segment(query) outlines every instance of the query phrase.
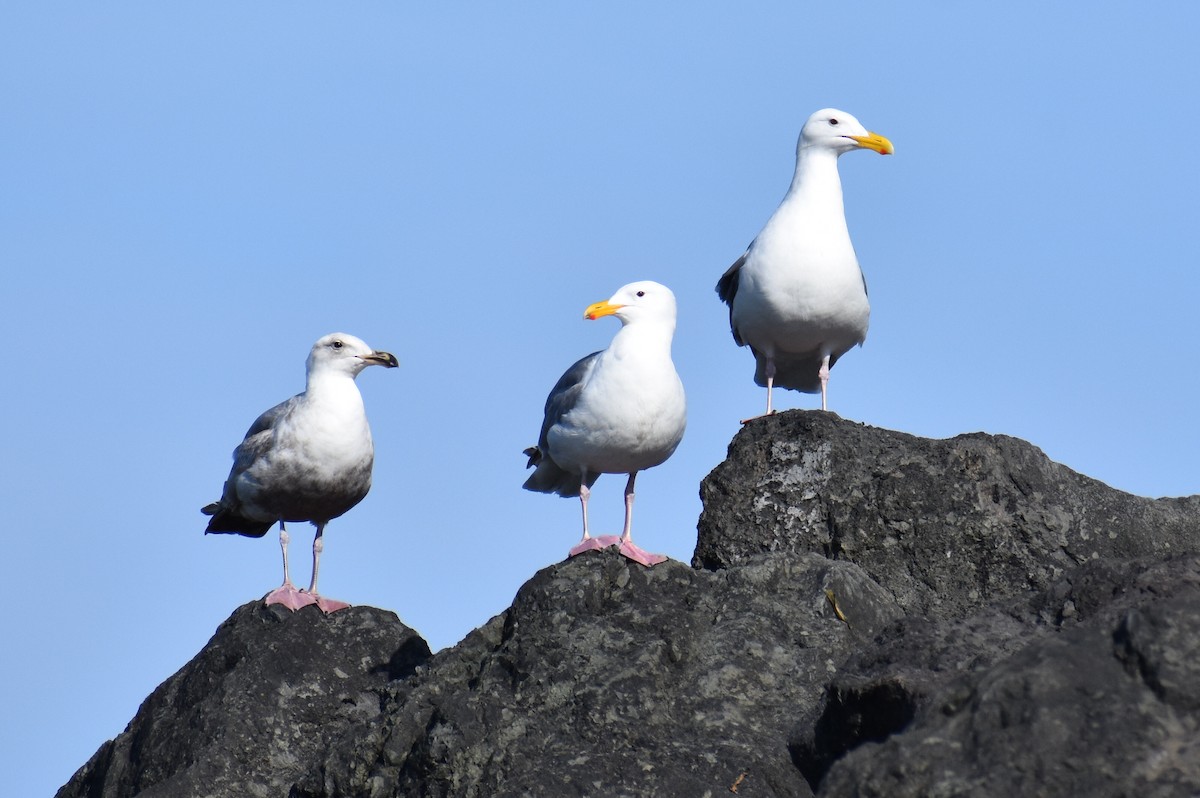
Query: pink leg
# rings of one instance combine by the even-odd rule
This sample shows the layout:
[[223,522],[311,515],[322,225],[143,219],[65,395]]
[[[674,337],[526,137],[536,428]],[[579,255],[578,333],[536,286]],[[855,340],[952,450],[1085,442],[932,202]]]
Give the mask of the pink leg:
[[[582,517],[582,540],[586,540],[590,538],[589,531],[587,505],[590,494],[590,488],[585,484],[581,483],[580,494]],[[581,477],[586,480],[586,472]]]
[[[581,484],[580,493],[583,523],[583,534],[580,542],[569,550],[568,557],[573,557],[586,551],[604,548],[616,544],[619,539],[615,536],[603,536],[592,538],[589,533],[588,524],[587,505],[591,490],[585,484]],[[583,472],[582,478],[586,484],[587,472]]]
[[348,603],[322,597],[317,592],[317,585],[320,555],[323,551],[323,535],[324,523],[318,523],[314,539],[313,548],[313,563],[312,578],[308,592],[320,609],[327,614],[350,607]]
[[669,558],[662,555],[649,553],[634,544],[631,537],[632,514],[634,498],[634,485],[637,472],[633,472],[629,476],[625,491],[625,522],[623,531],[620,541],[620,552],[628,558],[648,567],[665,561]]
[[[774,412],[772,403],[773,383],[776,371],[773,357],[768,357],[764,371],[767,379],[767,402],[765,416],[769,416]],[[752,418],[743,419],[740,423],[745,424],[757,417],[750,417]]]
[[827,410],[827,386],[829,381],[830,371],[829,364],[830,358],[830,354],[825,354],[820,368],[818,374],[821,386],[822,411]]
[[765,415],[770,415],[774,412],[772,402],[773,382],[776,371],[773,357],[768,357],[766,368],[765,370],[767,378],[767,407]]
[[315,598],[296,589],[289,576],[287,549],[290,537],[286,531],[285,523],[280,521],[280,543],[282,551],[284,579],[283,584],[265,597],[265,604],[280,604],[294,611],[309,604],[315,603]]
[[632,472],[629,476],[625,490],[625,516],[622,537],[622,541],[631,541],[632,512],[635,495],[634,488],[636,476],[636,472]]

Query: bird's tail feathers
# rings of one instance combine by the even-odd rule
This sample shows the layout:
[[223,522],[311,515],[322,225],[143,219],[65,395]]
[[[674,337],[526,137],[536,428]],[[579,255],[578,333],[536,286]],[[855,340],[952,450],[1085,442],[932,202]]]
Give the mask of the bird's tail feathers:
[[263,522],[247,518],[225,508],[218,501],[202,507],[201,512],[212,517],[205,530],[205,534],[237,534],[250,537],[263,537],[275,523],[273,522]]
[[[564,497],[578,497],[583,482],[579,474],[567,471],[559,466],[535,445],[523,451],[529,458],[526,468],[537,467],[522,486],[525,490],[546,493],[555,493]],[[590,475],[587,483],[589,487],[598,479],[598,475]]]

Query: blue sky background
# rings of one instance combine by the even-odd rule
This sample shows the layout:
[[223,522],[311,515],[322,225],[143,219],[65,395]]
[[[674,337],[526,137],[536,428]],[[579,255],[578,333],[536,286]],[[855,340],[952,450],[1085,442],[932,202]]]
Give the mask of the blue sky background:
[[[740,419],[762,409],[750,352],[735,348],[713,286],[776,206],[791,178],[797,130],[814,109],[839,106],[896,143],[894,158],[857,151],[841,159],[851,232],[872,290],[871,336],[833,370],[831,410],[865,423],[937,438],[978,430],[1026,437],[1057,461],[1126,491],[1153,496],[1197,493],[1196,357],[1198,106],[1200,6],[1189,4],[904,3],[606,4],[8,3],[0,7],[0,251],[8,364],[0,393],[0,499],[5,509],[6,642],[0,664],[0,766],[12,795],[49,795],[132,717],[144,696],[192,657],[233,609],[279,584],[277,538],[204,537],[200,506],[218,497],[233,448],[257,413],[303,388],[304,358],[316,337],[341,329],[398,354],[400,370],[369,370],[359,379],[376,438],[375,488],[361,505],[329,526],[321,586],[329,596],[391,609],[440,649],[504,609],[525,579],[562,557],[579,534],[577,501],[524,492],[523,448],[536,440],[545,393],[573,359],[608,344],[616,320],[583,321],[582,308],[637,278],[665,282],[680,300],[675,359],[689,395],[690,429],[673,459],[640,477],[634,535],[646,548],[688,561],[694,548],[699,481],[722,460]],[[592,493],[596,531],[619,531],[622,478],[604,476]],[[293,527],[298,581],[307,580],[310,526]],[[788,392],[780,406],[814,408],[818,398]]]

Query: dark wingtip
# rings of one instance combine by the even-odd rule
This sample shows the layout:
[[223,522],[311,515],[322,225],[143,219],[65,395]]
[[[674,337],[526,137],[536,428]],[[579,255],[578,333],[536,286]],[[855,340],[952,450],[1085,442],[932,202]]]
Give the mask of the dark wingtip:
[[263,522],[243,517],[235,513],[222,510],[218,502],[207,506],[201,510],[206,514],[213,516],[206,527],[204,534],[237,534],[249,537],[263,537],[270,529],[275,522]]
[[539,448],[535,446],[524,449],[523,452],[529,459],[526,466],[527,469],[538,465],[541,461],[543,456]]
[[714,289],[721,301],[727,302],[726,293],[727,276],[722,276],[716,284]]
[[747,251],[732,264],[721,277],[716,285],[715,290],[721,300],[730,306],[731,310],[734,297],[738,288],[741,267],[745,263],[749,248]]

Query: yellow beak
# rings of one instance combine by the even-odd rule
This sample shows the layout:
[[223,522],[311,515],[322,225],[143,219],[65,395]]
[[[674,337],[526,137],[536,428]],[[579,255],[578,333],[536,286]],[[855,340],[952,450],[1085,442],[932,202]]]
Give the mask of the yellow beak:
[[884,136],[874,133],[868,133],[867,136],[849,136],[862,147],[873,150],[883,155],[887,155],[894,154],[894,148],[892,143]]
[[594,320],[601,317],[611,315],[624,306],[619,304],[613,304],[606,300],[592,304],[585,309],[584,318],[590,320]]

